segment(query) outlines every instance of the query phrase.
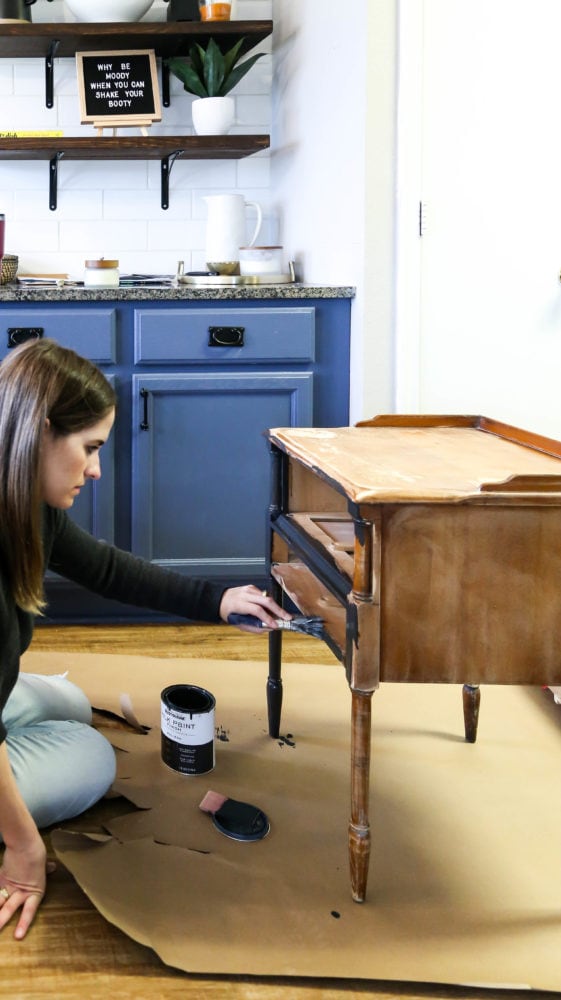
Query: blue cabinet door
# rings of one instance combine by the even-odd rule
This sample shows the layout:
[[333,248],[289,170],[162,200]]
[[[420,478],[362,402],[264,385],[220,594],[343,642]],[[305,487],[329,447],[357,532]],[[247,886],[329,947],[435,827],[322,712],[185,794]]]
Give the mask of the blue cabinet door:
[[[86,357],[99,366],[114,365],[116,357],[117,314],[115,308],[96,307],[49,306],[29,306],[6,305],[0,307],[0,360],[9,354],[15,344],[31,339],[50,338]],[[114,541],[115,480],[114,471],[114,434],[112,434],[101,452],[102,480],[87,483],[73,504],[69,514],[79,525],[92,534],[110,543]],[[106,374],[108,379],[114,387],[116,383],[114,374]],[[49,574],[50,578],[56,579],[53,574]]]
[[237,372],[133,375],[133,478],[132,551],[157,563],[191,575],[242,583],[262,578],[265,573],[266,514],[269,502],[269,456],[263,432],[273,426],[311,426],[313,411],[313,372]]

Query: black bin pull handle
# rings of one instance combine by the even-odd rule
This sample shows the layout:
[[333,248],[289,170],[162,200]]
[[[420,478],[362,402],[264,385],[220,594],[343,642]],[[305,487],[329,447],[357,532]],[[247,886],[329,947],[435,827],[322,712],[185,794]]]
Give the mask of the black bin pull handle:
[[208,330],[209,334],[208,347],[240,347],[244,346],[244,336],[245,328],[234,326],[209,326]]
[[144,388],[140,388],[140,396],[142,400],[143,404],[143,410],[142,419],[140,425],[140,430],[146,431],[150,429],[149,421],[148,416],[148,402],[149,392]]
[[44,328],[40,327],[14,327],[12,328],[7,328],[8,339],[7,344],[7,348],[13,348],[22,344],[29,340],[33,340],[42,338],[44,334]]

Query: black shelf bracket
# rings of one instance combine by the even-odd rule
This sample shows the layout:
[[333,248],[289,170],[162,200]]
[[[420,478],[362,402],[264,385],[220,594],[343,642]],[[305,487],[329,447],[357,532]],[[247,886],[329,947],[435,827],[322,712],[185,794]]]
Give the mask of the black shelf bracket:
[[51,159],[49,163],[49,208],[54,211],[57,207],[57,191],[58,169],[58,162],[64,155],[63,151],[59,151]]
[[50,44],[48,52],[45,58],[45,77],[46,99],[46,108],[53,108],[54,104],[54,60],[60,41],[55,39]]
[[165,210],[169,208],[169,179],[172,167],[177,157],[181,155],[183,151],[181,150],[177,150],[162,159],[161,164],[161,208]]
[[161,69],[162,99],[162,103],[164,107],[170,107],[170,73],[169,68],[165,60],[162,58]]

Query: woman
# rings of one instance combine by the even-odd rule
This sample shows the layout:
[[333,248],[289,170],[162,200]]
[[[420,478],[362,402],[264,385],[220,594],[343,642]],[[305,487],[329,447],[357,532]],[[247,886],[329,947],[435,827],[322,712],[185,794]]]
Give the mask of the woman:
[[256,615],[267,627],[275,627],[275,618],[291,617],[253,585],[227,589],[215,583],[181,577],[92,538],[65,515],[86,481],[101,476],[99,453],[114,423],[116,396],[108,381],[92,363],[48,339],[32,341],[13,350],[0,365],[0,834],[5,845],[0,874],[0,929],[19,911],[15,939],[24,938],[46,889],[46,851],[38,829],[79,814],[105,794],[115,775],[115,755],[108,741],[91,726],[91,708],[85,694],[64,678],[19,674],[19,658],[31,642],[34,618],[45,608],[43,577],[48,568],[106,597],[199,621],[219,622],[233,612]]

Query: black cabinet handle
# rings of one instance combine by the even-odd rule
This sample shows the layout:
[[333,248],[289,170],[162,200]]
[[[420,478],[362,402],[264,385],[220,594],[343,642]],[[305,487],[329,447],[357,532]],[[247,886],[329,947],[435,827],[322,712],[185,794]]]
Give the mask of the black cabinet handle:
[[16,327],[12,328],[7,328],[8,339],[7,344],[7,348],[13,348],[29,340],[38,339],[42,338],[44,334],[44,328],[38,327]]
[[149,430],[148,415],[148,398],[149,394],[147,389],[142,388],[140,391],[140,395],[143,401],[143,418],[140,424],[140,430]]
[[237,347],[244,346],[244,337],[245,327],[215,326],[210,326],[208,329],[209,335],[208,346],[213,347]]

